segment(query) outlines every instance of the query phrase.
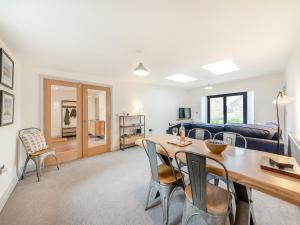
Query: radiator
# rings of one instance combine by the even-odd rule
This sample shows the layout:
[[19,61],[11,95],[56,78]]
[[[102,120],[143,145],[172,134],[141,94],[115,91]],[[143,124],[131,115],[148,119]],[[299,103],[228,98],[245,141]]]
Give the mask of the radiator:
[[297,161],[300,166],[300,141],[292,135],[289,135],[288,140],[288,155],[294,157]]

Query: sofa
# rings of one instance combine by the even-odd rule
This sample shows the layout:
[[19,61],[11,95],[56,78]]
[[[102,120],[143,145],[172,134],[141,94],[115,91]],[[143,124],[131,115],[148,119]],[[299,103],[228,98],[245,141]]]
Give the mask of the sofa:
[[[267,123],[262,125],[258,124],[234,124],[230,123],[226,124],[217,124],[197,123],[185,123],[183,124],[185,128],[186,137],[190,129],[196,128],[200,128],[205,129],[211,132],[213,137],[217,132],[234,132],[240,134],[246,138],[247,142],[247,148],[250,149],[262,151],[272,153],[277,153],[277,145],[278,135],[279,135],[280,139],[279,154],[284,155],[284,144],[282,138],[282,131],[280,130],[279,134],[278,134],[277,125],[273,123]],[[240,147],[244,147],[244,142],[241,137],[237,137],[236,146]],[[172,129],[175,127],[179,128],[182,124],[176,124],[178,125],[171,126],[166,130],[167,134],[172,134]],[[205,135],[205,139],[208,139],[210,137],[206,131]],[[195,132],[191,133],[191,138],[195,138]],[[222,135],[218,135],[216,139],[223,139]]]

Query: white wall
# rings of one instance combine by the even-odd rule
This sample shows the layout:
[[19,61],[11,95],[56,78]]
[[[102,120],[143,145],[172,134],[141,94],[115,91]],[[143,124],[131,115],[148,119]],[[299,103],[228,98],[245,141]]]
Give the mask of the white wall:
[[15,102],[14,123],[15,124],[11,125],[0,127],[0,167],[4,164],[7,169],[7,171],[0,176],[0,212],[1,210],[14,187],[17,181],[17,171],[21,164],[19,159],[19,155],[17,133],[20,127],[21,105],[21,70],[21,66],[19,62],[16,58],[14,54],[10,51],[8,46],[0,40],[0,48],[3,48],[8,55],[13,59],[14,63],[14,90],[9,89],[4,87],[5,86],[0,85],[0,90],[4,90],[15,95]]
[[[189,90],[188,93],[189,105],[192,109],[192,116],[195,121],[201,121],[201,96],[205,96],[230,93],[248,91],[246,92],[253,91],[254,95],[254,123],[276,122],[276,114],[275,107],[272,103],[272,100],[276,97],[278,90],[283,90],[284,84],[284,74],[274,74],[276,75],[264,76],[259,76],[254,78],[235,81],[231,81],[231,82],[213,85],[213,90],[206,90],[202,87]],[[283,111],[281,109],[281,117],[283,118]],[[282,128],[283,126],[283,119],[282,120]]]
[[[114,87],[114,114],[117,113],[128,112],[137,114],[139,110],[139,106],[142,105],[143,107],[143,111],[146,116],[146,133],[150,127],[153,131],[153,135],[161,134],[165,132],[168,127],[168,123],[178,118],[178,108],[186,105],[186,90],[174,88],[149,85],[116,84]],[[114,115],[114,124],[118,124],[118,117]],[[114,125],[114,134],[118,133],[118,127]]]
[[25,75],[22,80],[24,88],[22,98],[23,105],[22,108],[22,127],[30,127],[32,126],[41,127],[42,123],[42,117],[41,113],[42,107],[42,83],[40,73],[48,77],[54,77],[65,80],[82,81],[88,83],[103,85],[112,87],[112,137],[113,149],[118,149],[119,143],[119,135],[118,118],[117,114],[124,112],[137,113],[139,105],[144,105],[143,109],[146,116],[146,129],[153,128],[153,134],[165,133],[170,121],[177,119],[178,115],[177,116],[178,107],[185,105],[186,97],[186,90],[178,88],[166,87],[161,86],[144,84],[122,83],[99,76],[94,76],[83,74],[70,73],[40,69],[35,69],[31,67],[26,67],[24,70]]
[[286,72],[286,94],[289,96],[294,98],[294,101],[286,106],[286,134],[292,133],[292,134],[296,136],[299,141],[300,139],[300,41],[298,45],[295,49],[290,59]]

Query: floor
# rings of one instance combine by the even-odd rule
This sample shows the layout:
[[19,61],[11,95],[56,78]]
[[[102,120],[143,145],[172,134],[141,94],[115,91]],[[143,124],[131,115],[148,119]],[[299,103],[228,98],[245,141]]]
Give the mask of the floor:
[[[145,198],[149,179],[149,169],[147,159],[145,154],[141,148],[136,147],[127,150],[114,152],[63,164],[59,172],[53,167],[45,169],[40,183],[36,183],[36,178],[34,173],[27,175],[24,180],[19,182],[4,208],[0,214],[0,224],[3,225],[157,225],[162,224],[161,204],[152,208],[145,212],[144,207]],[[254,191],[254,204],[257,222],[258,225],[299,225],[300,217],[300,212],[299,208],[292,205],[258,192]],[[179,190],[173,196],[171,201],[170,220],[170,225],[180,224],[184,194]]]
[[[62,152],[68,151],[71,150],[76,150],[77,148],[77,142],[76,137],[69,137],[67,138],[60,138],[57,140],[53,142],[52,141],[51,147],[55,148],[57,151]],[[98,146],[103,145],[106,143],[104,139],[90,135],[89,136],[88,141],[88,145],[90,148]]]

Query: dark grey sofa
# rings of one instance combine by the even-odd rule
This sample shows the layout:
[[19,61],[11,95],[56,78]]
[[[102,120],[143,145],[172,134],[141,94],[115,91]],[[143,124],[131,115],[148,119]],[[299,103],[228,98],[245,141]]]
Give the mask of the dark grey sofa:
[[[277,125],[273,123],[267,123],[263,125],[251,124],[229,124],[219,125],[203,123],[184,123],[186,134],[193,128],[199,128],[206,129],[212,133],[212,135],[218,132],[233,132],[238,133],[242,135],[246,138],[247,142],[247,148],[262,151],[273,153],[277,153],[277,144],[278,134],[280,137],[280,141],[279,154],[284,154],[284,145],[283,141],[281,137],[283,132],[278,133],[277,129]],[[244,143],[242,139],[238,137],[236,145],[239,147],[243,147]],[[172,127],[180,127],[180,124],[177,124],[168,128],[167,133],[172,135]],[[195,134],[191,132],[191,137],[194,138]],[[218,139],[222,139],[222,135],[218,135]],[[206,133],[205,139],[209,138]]]

